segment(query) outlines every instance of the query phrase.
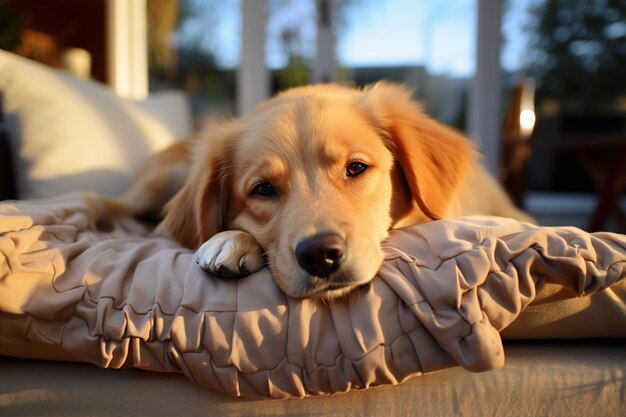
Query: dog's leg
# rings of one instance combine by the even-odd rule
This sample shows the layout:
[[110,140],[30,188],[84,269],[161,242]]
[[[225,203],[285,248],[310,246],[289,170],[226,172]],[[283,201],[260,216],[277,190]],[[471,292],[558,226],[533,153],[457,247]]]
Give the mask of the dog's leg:
[[152,220],[160,220],[164,205],[180,190],[188,175],[192,140],[185,140],[176,143],[163,151],[153,156],[142,164],[135,174],[132,182],[127,190],[122,196],[115,198],[101,198],[101,218],[119,215],[125,215]]
[[231,230],[218,233],[213,236],[203,244],[200,247],[196,252],[194,259],[203,270],[213,275],[226,278],[231,277],[239,277],[248,275],[261,269],[264,267],[263,253],[261,248],[254,237],[250,234],[246,232],[237,230]]

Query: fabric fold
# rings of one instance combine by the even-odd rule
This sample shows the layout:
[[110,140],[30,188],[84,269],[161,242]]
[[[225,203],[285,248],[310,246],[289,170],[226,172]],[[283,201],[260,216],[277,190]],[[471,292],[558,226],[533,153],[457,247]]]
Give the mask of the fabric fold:
[[128,217],[99,222],[97,201],[93,195],[73,194],[47,200],[0,203],[0,354],[24,357],[84,361],[103,367],[135,367],[153,371],[180,372],[201,385],[233,395],[281,398],[328,394],[384,384],[397,384],[408,378],[459,365],[471,371],[485,371],[505,365],[505,352],[499,332],[513,323],[548,284],[558,286],[571,297],[590,296],[610,287],[612,311],[624,311],[615,315],[613,328],[626,328],[626,300],[619,297],[626,273],[626,236],[608,233],[589,234],[578,229],[538,227],[506,219],[475,217],[432,222],[392,231],[383,246],[386,256],[376,279],[341,299],[325,302],[287,298],[274,284],[267,269],[240,280],[219,280],[203,272],[192,260],[191,252]]

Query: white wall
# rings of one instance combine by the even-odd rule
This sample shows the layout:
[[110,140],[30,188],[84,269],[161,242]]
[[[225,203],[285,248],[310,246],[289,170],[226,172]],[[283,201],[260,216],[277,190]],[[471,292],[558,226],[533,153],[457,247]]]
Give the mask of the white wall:
[[242,115],[251,110],[254,106],[268,97],[270,93],[270,75],[265,63],[266,22],[267,18],[267,0],[241,0],[242,30],[241,39],[242,43],[240,63],[237,73],[237,92],[238,114]]
[[504,0],[477,0],[478,13],[476,50],[476,70],[470,92],[468,107],[469,135],[478,143],[480,151],[485,155],[485,163],[490,172],[497,174],[499,163],[500,144],[501,138],[502,90],[502,71],[500,63],[501,33],[501,25]]
[[115,92],[124,97],[137,100],[145,99],[148,94],[148,69],[147,46],[147,0],[107,0],[106,6],[107,20],[107,56],[108,66],[107,70],[109,83]]

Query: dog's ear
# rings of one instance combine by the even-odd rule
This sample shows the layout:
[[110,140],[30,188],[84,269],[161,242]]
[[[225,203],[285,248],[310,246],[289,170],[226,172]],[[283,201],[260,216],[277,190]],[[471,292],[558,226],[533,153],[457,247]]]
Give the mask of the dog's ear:
[[188,248],[196,249],[213,235],[225,229],[225,214],[228,207],[230,184],[231,179],[228,170],[231,166],[229,161],[233,140],[237,134],[236,122],[231,122],[223,125],[215,126],[208,131],[207,137],[199,138],[192,149],[192,156],[193,160],[188,177],[183,187],[168,203],[165,208],[165,215],[160,227],[172,238]]
[[474,152],[471,142],[453,130],[439,123],[425,115],[418,103],[412,100],[411,93],[403,87],[385,82],[379,82],[365,89],[361,98],[362,106],[377,128],[381,130],[389,148],[400,168],[411,196],[426,217],[433,220],[443,218],[447,213],[453,197],[467,171],[471,157]]

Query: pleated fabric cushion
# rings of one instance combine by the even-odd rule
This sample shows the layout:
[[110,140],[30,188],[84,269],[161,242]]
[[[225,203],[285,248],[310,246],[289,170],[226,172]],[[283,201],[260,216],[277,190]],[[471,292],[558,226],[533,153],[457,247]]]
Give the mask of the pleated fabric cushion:
[[[534,299],[545,283],[561,287],[566,299],[613,291],[612,328],[626,330],[626,302],[623,291],[626,273],[626,236],[608,233],[590,234],[578,229],[538,227],[501,218],[475,217],[433,222],[393,231],[384,245],[386,258],[375,280],[343,298],[326,302],[292,299],[280,292],[266,270],[242,279],[227,280],[210,277],[192,261],[193,253],[129,217],[98,222],[98,202],[91,194],[71,194],[51,199],[0,203],[0,354],[19,357],[79,361],[112,368],[135,367],[155,371],[182,372],[197,383],[229,394],[277,398],[327,394],[385,384],[396,384],[410,377],[458,365],[475,372],[503,367],[505,358],[500,332],[512,323]],[[606,334],[623,338],[626,334]]]

